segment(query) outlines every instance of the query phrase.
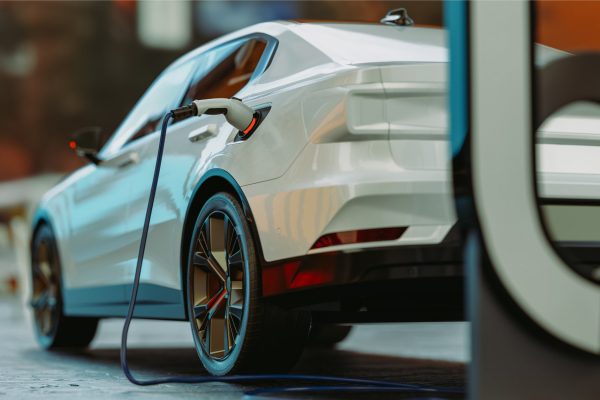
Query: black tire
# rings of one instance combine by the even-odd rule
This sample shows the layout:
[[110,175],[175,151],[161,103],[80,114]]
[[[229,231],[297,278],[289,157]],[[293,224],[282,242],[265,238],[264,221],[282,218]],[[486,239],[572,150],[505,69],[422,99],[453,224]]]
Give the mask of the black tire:
[[98,319],[94,318],[66,317],[63,312],[62,284],[60,260],[53,231],[47,225],[42,225],[36,230],[31,249],[31,266],[32,296],[31,305],[33,310],[34,328],[36,338],[40,346],[47,350],[62,348],[83,348],[88,346],[93,339],[97,329]]
[[291,368],[299,358],[306,343],[310,327],[310,314],[303,312],[287,312],[265,302],[261,295],[261,277],[257,256],[257,249],[250,232],[249,224],[237,199],[228,193],[218,193],[207,200],[196,219],[190,245],[187,279],[187,305],[193,337],[200,360],[208,373],[219,376],[228,374],[249,373],[282,372]]
[[332,347],[343,340],[348,336],[352,329],[352,325],[319,324],[313,324],[308,341],[308,346],[321,347]]

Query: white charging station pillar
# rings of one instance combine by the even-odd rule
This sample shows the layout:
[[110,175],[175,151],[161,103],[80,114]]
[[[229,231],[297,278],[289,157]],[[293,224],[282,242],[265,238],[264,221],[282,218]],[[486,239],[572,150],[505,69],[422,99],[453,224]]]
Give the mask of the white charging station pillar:
[[[469,397],[476,399],[600,399],[600,285],[579,275],[562,260],[549,240],[541,218],[537,200],[534,143],[537,124],[538,100],[534,94],[538,77],[533,61],[532,6],[528,1],[446,1],[446,16],[450,40],[450,102],[454,184],[457,209],[467,240],[465,255],[467,282],[467,308],[472,324],[472,362],[469,368]],[[588,83],[599,82],[600,74],[596,74]]]

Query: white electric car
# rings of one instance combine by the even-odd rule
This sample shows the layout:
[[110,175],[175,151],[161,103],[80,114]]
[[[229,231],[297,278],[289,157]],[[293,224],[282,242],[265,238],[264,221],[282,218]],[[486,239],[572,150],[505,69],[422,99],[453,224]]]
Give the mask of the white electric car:
[[[64,179],[43,198],[33,223],[32,254],[33,295],[36,333],[42,348],[85,346],[93,339],[99,317],[124,317],[128,304],[157,148],[161,119],[169,110],[197,99],[237,97],[260,114],[258,125],[250,136],[243,136],[220,115],[207,115],[170,124],[144,261],[136,317],[190,321],[199,357],[211,375],[291,368],[308,340],[310,330],[324,341],[333,341],[344,332],[329,324],[375,321],[462,320],[462,268],[449,171],[446,94],[447,45],[444,30],[380,24],[271,22],[249,27],[215,40],[180,58],[161,74],[108,141],[102,144],[97,130],[81,131],[69,145],[92,162]],[[558,51],[539,47],[546,60],[561,55]]]

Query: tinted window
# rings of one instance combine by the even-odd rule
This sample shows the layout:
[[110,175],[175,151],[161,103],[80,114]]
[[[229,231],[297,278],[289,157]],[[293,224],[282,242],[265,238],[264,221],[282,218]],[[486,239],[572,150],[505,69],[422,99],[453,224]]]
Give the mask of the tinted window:
[[193,63],[188,62],[174,69],[167,71],[161,75],[138,102],[134,108],[121,125],[107,144],[102,153],[109,154],[117,150],[125,144],[160,129],[159,125],[163,117],[168,110],[177,106],[181,100],[184,89],[187,86],[188,78],[194,67]]
[[230,98],[242,89],[249,81],[257,67],[267,44],[263,40],[251,39],[222,46],[203,55],[198,60],[199,68],[194,77],[182,104],[188,104],[195,99],[218,98]]

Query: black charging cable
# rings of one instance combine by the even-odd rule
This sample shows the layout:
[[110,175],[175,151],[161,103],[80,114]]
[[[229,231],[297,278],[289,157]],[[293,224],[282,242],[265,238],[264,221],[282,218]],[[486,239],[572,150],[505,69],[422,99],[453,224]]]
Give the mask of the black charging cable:
[[347,386],[294,386],[259,388],[245,393],[249,395],[254,395],[283,392],[350,391],[348,390],[382,392],[406,392],[434,394],[464,394],[462,389],[439,387],[400,383],[388,381],[316,375],[294,374],[277,374],[216,376],[175,376],[144,380],[136,378],[129,369],[127,353],[128,352],[127,343],[129,328],[134,315],[147,239],[162,161],[168,125],[171,119],[178,120],[191,116],[186,107],[174,110],[166,114],[162,123],[155,166],[144,222],[129,305],[122,332],[120,354],[120,362],[122,370],[129,381],[135,385],[146,386],[170,383],[189,383],[193,384],[211,382],[229,382],[234,383],[266,381],[290,381],[321,382],[343,384]]

